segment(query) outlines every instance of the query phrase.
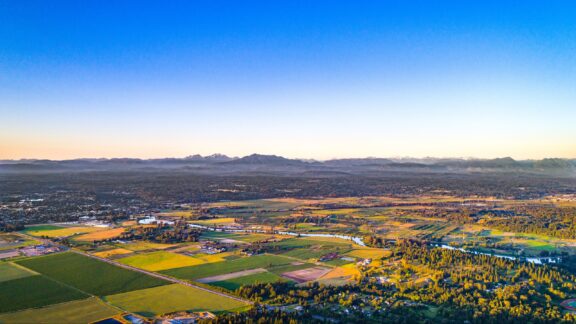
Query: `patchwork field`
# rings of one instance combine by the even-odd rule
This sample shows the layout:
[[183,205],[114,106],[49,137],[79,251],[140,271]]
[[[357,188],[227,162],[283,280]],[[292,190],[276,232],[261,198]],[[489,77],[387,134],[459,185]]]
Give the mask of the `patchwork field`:
[[0,262],[0,282],[2,282],[17,279],[31,276],[36,274],[34,272],[11,263],[4,262]]
[[125,230],[124,228],[115,228],[113,229],[103,230],[90,233],[79,236],[75,238],[75,240],[80,241],[90,242],[93,241],[105,240],[115,238],[122,234]]
[[205,263],[202,260],[180,254],[162,251],[140,254],[119,259],[117,261],[127,265],[151,271],[158,271],[176,268],[198,265]]
[[217,225],[224,224],[230,224],[235,223],[235,218],[227,217],[223,218],[217,218],[202,220],[191,220],[190,222],[194,224],[210,226],[209,225],[219,224]]
[[23,324],[32,323],[88,323],[104,319],[122,313],[117,309],[108,305],[96,298],[88,298],[82,300],[72,301],[34,309],[30,309],[11,313],[0,314],[0,323],[19,323]]
[[146,288],[168,284],[166,281],[151,277],[140,273],[117,267],[95,259],[75,253],[69,252],[22,260],[17,262],[19,264],[51,278],[94,295],[102,296]]
[[156,315],[178,311],[208,311],[217,312],[221,311],[238,309],[248,306],[245,303],[223,296],[198,289],[178,284],[172,284],[163,286],[113,295],[105,297],[106,301],[125,310],[149,317]]
[[208,277],[225,274],[241,271],[259,268],[263,268],[267,269],[275,266],[288,265],[293,262],[293,260],[285,257],[273,255],[259,255],[256,256],[229,261],[212,263],[195,266],[174,269],[163,271],[162,272],[168,275],[183,279],[189,279],[193,280]]
[[38,307],[90,297],[88,295],[75,289],[71,288],[40,275],[35,275],[17,279],[0,282],[0,313],[16,311],[34,307]]

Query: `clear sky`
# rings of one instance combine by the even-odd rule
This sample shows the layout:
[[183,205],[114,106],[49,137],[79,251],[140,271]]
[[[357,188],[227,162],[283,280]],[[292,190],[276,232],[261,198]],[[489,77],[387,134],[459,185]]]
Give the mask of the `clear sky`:
[[48,1],[0,0],[0,158],[171,157],[220,152],[231,155],[258,153],[304,158],[426,156],[487,158],[509,156],[516,158],[576,157],[576,4],[572,1],[334,1],[230,1],[208,0],[178,1]]

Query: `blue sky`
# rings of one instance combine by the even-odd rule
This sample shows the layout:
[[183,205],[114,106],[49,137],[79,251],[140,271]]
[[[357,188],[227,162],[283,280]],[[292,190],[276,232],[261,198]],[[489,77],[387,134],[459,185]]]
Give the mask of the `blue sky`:
[[246,155],[254,152],[306,158],[381,156],[495,157],[510,156],[517,158],[576,157],[576,6],[568,1],[484,1],[473,4],[462,1],[286,1],[211,1],[125,1],[108,4],[100,1],[1,1],[0,11],[0,158],[159,157],[220,152],[232,155]]

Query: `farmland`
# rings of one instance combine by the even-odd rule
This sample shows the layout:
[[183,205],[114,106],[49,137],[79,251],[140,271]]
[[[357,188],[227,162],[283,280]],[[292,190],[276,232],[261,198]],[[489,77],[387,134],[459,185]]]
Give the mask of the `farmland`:
[[55,228],[51,226],[41,226],[37,228],[32,227],[26,230],[25,233],[34,236],[43,236],[52,238],[61,237],[66,237],[75,235],[80,234],[102,231],[102,228],[92,227],[59,227]]
[[75,238],[75,240],[88,242],[93,241],[103,240],[115,238],[121,234],[126,230],[123,228],[116,228],[112,229],[97,231],[82,235],[79,236]]
[[204,263],[201,260],[191,257],[175,253],[159,251],[148,253],[140,254],[123,258],[118,260],[121,263],[151,271],[158,271],[197,265]]
[[29,308],[38,307],[80,299],[87,298],[88,295],[73,288],[68,287],[62,284],[40,275],[35,275],[7,281],[0,282],[0,313],[22,310]]
[[84,256],[74,253],[71,252],[39,257],[18,261],[17,263],[25,267],[35,271],[48,277],[94,295],[102,296],[158,286],[168,284],[165,281],[142,274],[124,269]]
[[242,308],[247,306],[247,304],[222,296],[194,288],[177,284],[172,284],[163,286],[130,292],[108,296],[104,299],[108,302],[125,310],[149,317],[156,315],[182,310],[200,311],[204,311],[208,310],[217,312]]
[[0,282],[2,282],[22,278],[27,277],[36,274],[29,270],[11,263],[4,262],[0,262]]
[[182,279],[191,279],[191,280],[246,270],[260,268],[272,268],[276,266],[287,265],[295,261],[291,259],[273,255],[259,255],[248,258],[243,258],[230,261],[212,263],[163,271],[163,273]]
[[35,309],[29,309],[12,313],[0,314],[0,323],[20,323],[24,324],[29,323],[88,323],[100,320],[119,314],[119,310],[108,305],[96,298],[89,298],[81,300],[66,302]]

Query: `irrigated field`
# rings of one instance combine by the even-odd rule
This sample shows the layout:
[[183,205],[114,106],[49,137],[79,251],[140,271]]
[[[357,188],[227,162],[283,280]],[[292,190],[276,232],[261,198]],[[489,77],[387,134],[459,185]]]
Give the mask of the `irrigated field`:
[[178,284],[169,285],[124,293],[105,297],[106,301],[125,310],[149,317],[160,314],[186,310],[195,311],[220,311],[238,309],[248,306],[245,303],[223,296],[198,289]]
[[178,278],[187,279],[197,279],[224,274],[246,270],[260,268],[270,268],[274,266],[287,265],[294,261],[291,259],[274,255],[259,255],[257,256],[244,258],[228,261],[205,264],[201,265],[162,271],[164,273]]
[[10,263],[4,262],[0,262],[0,282],[2,282],[17,279],[35,275],[32,271],[28,270],[16,265]]
[[89,297],[88,295],[75,289],[67,287],[59,283],[39,275],[36,275],[13,280],[0,282],[0,313],[16,311],[34,307],[38,307],[80,299]]
[[120,259],[117,260],[118,262],[151,271],[158,271],[176,268],[198,265],[205,263],[199,259],[180,254],[162,251],[148,253],[135,255]]
[[51,278],[77,288],[88,293],[101,296],[158,286],[167,284],[166,281],[155,278],[136,272],[114,266],[92,258],[75,253],[67,252],[23,260],[16,262],[19,264]]
[[8,313],[0,315],[0,323],[19,323],[23,324],[30,323],[88,323],[104,319],[121,313],[119,310],[106,304],[97,298],[88,298],[82,300],[67,302],[39,308],[20,311],[12,313]]
[[96,256],[104,258],[111,258],[109,257],[124,255],[133,253],[133,251],[125,249],[119,248],[115,248],[117,249],[113,249],[99,252],[92,253]]

